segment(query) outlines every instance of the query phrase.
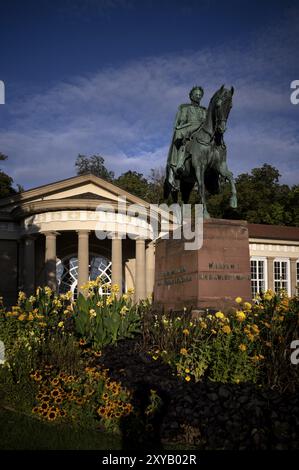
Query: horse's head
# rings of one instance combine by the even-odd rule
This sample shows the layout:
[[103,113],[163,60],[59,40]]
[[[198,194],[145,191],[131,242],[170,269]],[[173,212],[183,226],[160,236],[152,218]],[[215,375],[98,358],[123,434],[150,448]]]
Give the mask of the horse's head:
[[221,134],[221,135],[225,132],[226,128],[226,124],[230,111],[232,107],[232,97],[234,92],[234,88],[228,89],[224,88],[224,84],[214,95],[211,100],[211,103],[213,107],[213,121],[215,132]]

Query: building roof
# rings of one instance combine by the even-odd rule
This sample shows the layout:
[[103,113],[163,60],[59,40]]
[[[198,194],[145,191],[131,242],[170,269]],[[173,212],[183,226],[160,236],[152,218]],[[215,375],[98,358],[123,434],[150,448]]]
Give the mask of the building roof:
[[258,224],[254,224],[248,223],[249,238],[264,239],[286,240],[291,241],[299,241],[299,227],[284,226],[274,225]]
[[[85,189],[90,183],[94,189],[99,188],[109,197],[109,193],[115,197],[126,197],[129,203],[138,204],[149,208],[149,203],[138,197],[101,178],[90,173],[84,174],[86,175],[73,176],[69,178],[42,185],[13,195],[8,196],[0,200],[0,208],[4,208],[8,206],[21,204],[25,202],[33,201],[42,198],[48,197],[59,193],[62,197],[62,193],[75,188],[80,188],[82,189],[81,193],[91,192]],[[98,194],[97,190],[94,194]]]

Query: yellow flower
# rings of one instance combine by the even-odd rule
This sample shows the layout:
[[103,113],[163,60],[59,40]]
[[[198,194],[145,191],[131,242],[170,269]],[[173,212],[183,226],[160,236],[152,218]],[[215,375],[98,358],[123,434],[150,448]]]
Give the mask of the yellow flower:
[[7,313],[6,311],[6,316],[7,318],[12,317],[18,315],[18,313],[16,312],[12,312],[8,311]]
[[30,312],[28,315],[28,316],[27,320],[30,321],[32,321],[34,319],[34,315]]
[[207,327],[207,323],[203,321],[201,321],[200,324],[201,328],[206,329]]
[[191,379],[189,375],[188,374],[185,378],[185,381],[189,382]]
[[235,300],[236,303],[240,304],[242,302],[242,298],[240,297],[236,297]]
[[67,300],[71,300],[73,298],[73,294],[72,291],[68,291],[65,295],[65,296]]
[[217,334],[216,330],[215,329],[211,329],[211,333],[213,334]]
[[253,332],[258,335],[260,332],[259,327],[255,324],[253,324],[252,327]]
[[236,318],[239,322],[243,322],[246,318],[246,314],[243,311],[239,310],[237,311],[236,312]]
[[50,296],[52,293],[52,291],[50,287],[46,286],[44,289],[47,296]]
[[190,373],[190,369],[188,368],[186,368],[185,371],[185,373],[189,374]]
[[124,305],[120,311],[121,316],[122,315],[126,315],[126,312],[129,311],[129,308],[125,306]]
[[252,305],[248,302],[245,302],[243,306],[245,310],[251,310],[252,309]]
[[187,349],[183,348],[180,349],[180,354],[183,355],[187,355],[188,353]]
[[220,311],[218,311],[217,313],[216,311],[215,317],[222,320],[226,318],[224,314]]
[[90,309],[89,312],[90,317],[96,317],[96,311],[94,309]]
[[26,298],[26,294],[22,291],[20,291],[18,295],[18,300],[21,301],[25,300]]
[[47,417],[49,421],[52,421],[56,419],[57,418],[57,414],[56,410],[51,410],[47,413]]
[[255,336],[251,333],[248,333],[247,335],[248,339],[252,342],[255,340]]
[[129,295],[133,295],[134,293],[134,288],[128,288],[127,293]]
[[222,331],[227,334],[230,334],[231,333],[231,329],[229,325],[226,325],[222,327]]
[[274,293],[270,288],[269,291],[268,289],[264,295],[264,299],[269,301],[273,298],[275,294]]
[[18,318],[18,320],[23,321],[26,319],[26,314],[22,313],[24,314],[20,314]]
[[61,328],[64,326],[64,325],[63,321],[61,321],[58,323],[58,327]]
[[129,297],[128,294],[123,294],[122,299],[125,301],[127,301]]
[[118,285],[119,284],[114,284],[111,288],[111,292],[116,293],[118,293],[120,289]]
[[182,332],[183,334],[187,336],[188,335],[190,334],[188,329],[184,329]]
[[245,344],[241,344],[240,343],[239,348],[241,351],[246,351],[247,350],[247,346]]
[[106,300],[106,304],[109,305],[113,302],[113,300],[111,296],[108,296]]

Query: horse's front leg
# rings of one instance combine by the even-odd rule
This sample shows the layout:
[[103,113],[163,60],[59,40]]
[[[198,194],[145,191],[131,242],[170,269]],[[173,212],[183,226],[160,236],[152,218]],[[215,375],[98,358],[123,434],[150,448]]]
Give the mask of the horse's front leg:
[[202,164],[198,164],[198,162],[194,162],[198,165],[193,165],[195,170],[196,180],[196,181],[198,185],[198,193],[200,197],[202,205],[203,205],[203,215],[204,219],[210,218],[209,212],[208,212],[206,204],[205,192],[204,175],[204,168]]
[[201,175],[202,182],[201,186],[202,190],[202,195],[203,213],[203,218],[206,219],[210,218],[210,215],[207,209],[206,197],[205,184],[204,178],[205,170],[202,164]]
[[237,208],[237,193],[233,175],[229,170],[225,161],[220,166],[219,173],[220,171],[221,176],[222,176],[229,181],[231,188],[230,207],[235,208]]

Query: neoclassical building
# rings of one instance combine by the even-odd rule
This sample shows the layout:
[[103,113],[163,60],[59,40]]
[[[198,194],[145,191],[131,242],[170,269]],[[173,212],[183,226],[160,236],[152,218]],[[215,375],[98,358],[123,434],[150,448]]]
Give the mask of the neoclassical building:
[[258,224],[248,224],[251,271],[251,277],[252,295],[256,294],[258,291],[270,289],[276,291],[283,289],[287,291],[289,295],[293,295],[297,293],[297,288],[299,285],[299,227],[293,227]]
[[[0,293],[8,304],[15,302],[18,290],[23,290],[30,295],[38,285],[48,285],[62,293],[71,289],[75,296],[82,285],[100,275],[103,281],[119,285],[124,290],[134,287],[136,300],[145,298],[153,293],[155,260],[152,230],[148,215],[149,204],[141,199],[92,174],[71,178],[42,186],[0,200]],[[141,206],[144,210],[143,218],[133,210]],[[118,204],[121,197],[122,205]]]
[[[103,282],[118,284],[122,290],[134,287],[136,300],[145,298],[153,293],[155,274],[155,260],[154,225],[159,227],[162,211],[158,210],[154,216],[147,202],[92,174],[74,177],[28,190],[0,200],[0,294],[8,305],[16,302],[18,290],[23,290],[30,295],[38,285],[48,285],[62,293],[71,290],[75,298],[81,286],[89,280],[101,276]],[[270,288],[277,290],[284,287],[290,295],[295,294],[299,279],[299,228],[252,224],[248,224],[249,246],[251,265],[251,280],[252,294]]]

